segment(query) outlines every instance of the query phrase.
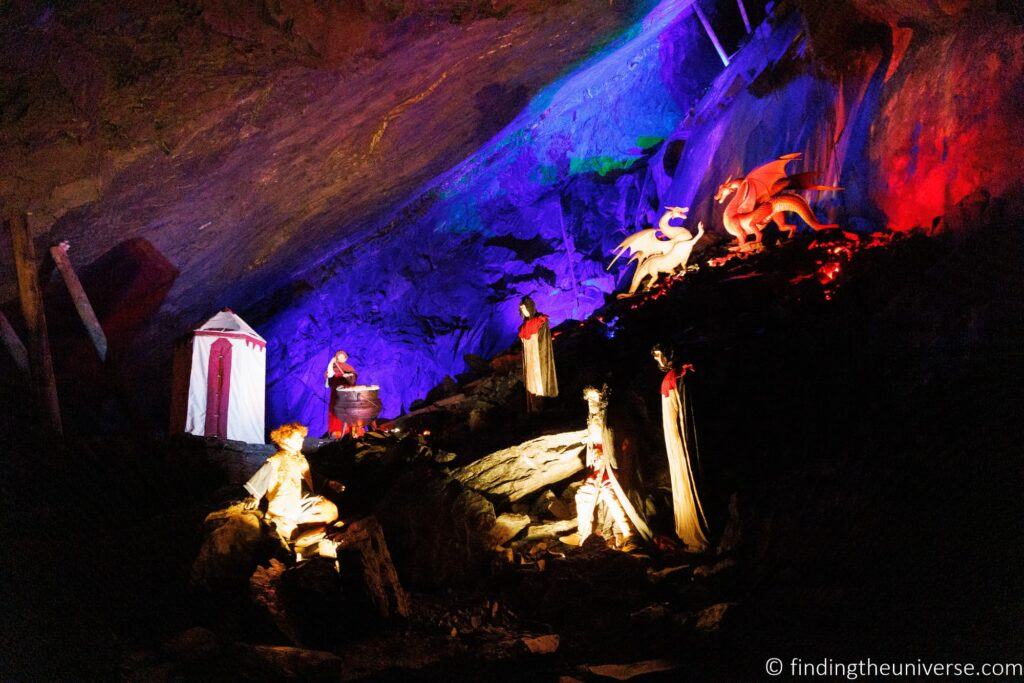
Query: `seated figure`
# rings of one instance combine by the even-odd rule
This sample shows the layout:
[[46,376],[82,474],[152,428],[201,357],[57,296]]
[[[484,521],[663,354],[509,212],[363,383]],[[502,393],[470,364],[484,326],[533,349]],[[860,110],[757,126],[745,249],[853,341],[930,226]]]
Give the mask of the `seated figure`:
[[[309,465],[301,450],[308,428],[298,423],[288,423],[271,432],[271,439],[279,448],[244,486],[254,499],[253,505],[258,505],[263,498],[267,499],[266,519],[274,525],[279,535],[298,550],[313,545],[324,538],[327,526],[339,519],[336,504],[321,496],[314,495]],[[296,530],[300,527],[307,527],[297,535]]]

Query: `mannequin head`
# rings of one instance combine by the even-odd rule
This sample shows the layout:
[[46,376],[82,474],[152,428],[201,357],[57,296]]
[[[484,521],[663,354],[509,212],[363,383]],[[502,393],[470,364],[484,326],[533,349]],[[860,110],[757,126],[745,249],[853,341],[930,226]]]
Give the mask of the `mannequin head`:
[[520,302],[519,309],[521,315],[525,320],[537,315],[537,311],[536,304],[530,296],[523,296]]
[[303,442],[308,432],[308,428],[300,423],[294,422],[285,424],[272,431],[270,435],[271,441],[283,450],[294,453],[301,452]]

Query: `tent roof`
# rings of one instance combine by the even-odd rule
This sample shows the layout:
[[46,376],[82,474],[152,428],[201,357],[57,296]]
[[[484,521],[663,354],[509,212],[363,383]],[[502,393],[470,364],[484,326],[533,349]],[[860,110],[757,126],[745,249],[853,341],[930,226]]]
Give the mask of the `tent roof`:
[[223,309],[208,320],[196,331],[199,332],[227,332],[245,335],[261,342],[266,341],[258,334],[243,320],[239,316],[229,309]]

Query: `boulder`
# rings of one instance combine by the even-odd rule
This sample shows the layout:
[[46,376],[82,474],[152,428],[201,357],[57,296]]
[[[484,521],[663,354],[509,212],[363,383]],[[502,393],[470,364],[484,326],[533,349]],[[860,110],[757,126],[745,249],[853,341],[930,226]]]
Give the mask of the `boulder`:
[[450,397],[455,396],[458,392],[458,386],[454,379],[450,376],[446,375],[439,384],[429,390],[425,398],[426,404],[433,404]]
[[708,579],[714,577],[718,577],[723,574],[728,572],[736,566],[736,560],[732,558],[727,558],[715,563],[696,567],[693,572],[694,578],[701,579]]
[[527,530],[525,540],[529,541],[552,537],[556,537],[574,530],[577,528],[577,519],[571,519],[569,520],[562,520],[549,523],[530,526]]
[[404,585],[424,589],[469,582],[479,577],[485,569],[491,548],[489,534],[495,522],[494,507],[486,498],[437,469],[422,464],[410,468],[390,485],[375,507],[375,514],[387,537],[391,555]]
[[570,477],[582,470],[585,430],[543,436],[490,454],[453,472],[453,477],[472,490],[510,502],[515,502],[541,489]]
[[194,627],[173,636],[164,642],[160,651],[166,656],[174,660],[188,663],[202,661],[213,657],[220,651],[222,644],[218,636],[208,629],[201,627]]
[[257,510],[246,510],[241,502],[210,514],[205,520],[206,538],[192,567],[191,578],[192,584],[211,590],[244,590],[249,578],[258,564],[268,558],[277,544],[272,531],[264,522],[262,513]]
[[728,509],[729,513],[729,518],[717,548],[717,553],[720,555],[734,551],[740,544],[742,540],[742,531],[740,505],[738,493],[734,492],[730,497]]
[[650,604],[649,590],[644,581],[646,559],[609,549],[601,538],[591,538],[582,547],[561,550],[564,559],[551,558],[544,571],[524,573],[515,593],[514,607],[519,614],[551,626],[552,630],[563,633],[574,631],[581,624],[586,624],[596,632],[620,633],[622,628],[629,628],[629,616],[639,605]]
[[330,537],[337,545],[337,558],[315,557],[291,567],[272,559],[267,567],[258,567],[250,579],[250,598],[266,612],[282,634],[295,646],[330,646],[393,617],[406,617],[409,613],[409,599],[398,580],[381,528],[376,519],[370,517],[355,521]]
[[560,644],[560,637],[556,634],[549,634],[532,637],[525,637],[521,639],[522,643],[531,654],[547,654],[554,653],[558,648]]
[[727,616],[732,610],[737,603],[725,602],[712,605],[698,613],[695,627],[698,631],[709,632],[718,631],[721,627]]
[[593,665],[587,666],[586,670],[598,677],[624,681],[640,676],[646,676],[679,668],[679,663],[670,660],[656,659],[642,661],[629,664],[615,664]]
[[283,646],[259,645],[236,643],[231,649],[242,670],[257,672],[272,680],[289,679],[312,680],[338,680],[344,672],[343,659],[330,652]]
[[647,574],[648,579],[652,584],[656,585],[667,580],[679,580],[689,577],[687,570],[691,567],[687,564],[684,565],[670,566],[655,570],[653,569],[648,569]]
[[547,507],[547,513],[556,519],[563,520],[575,519],[577,515],[574,501],[568,502],[561,498],[557,498],[549,503]]
[[277,628],[292,644],[299,646],[303,645],[298,624],[294,614],[288,609],[281,591],[281,578],[286,569],[285,565],[276,559],[272,559],[267,567],[260,566],[256,568],[250,579],[250,596],[255,604],[265,610]]
[[545,489],[537,496],[532,505],[530,512],[533,516],[541,518],[548,516],[550,507],[554,502],[558,500],[554,493],[549,489]]
[[665,621],[672,616],[672,612],[669,607],[668,603],[654,603],[634,612],[629,615],[630,621],[640,624],[654,624]]
[[395,617],[408,617],[410,609],[409,598],[399,581],[379,522],[372,516],[349,523],[335,539],[337,543],[337,559],[343,585],[350,597],[354,598],[358,595],[369,608],[373,616],[383,619]]
[[522,358],[520,353],[506,353],[493,358],[490,363],[493,370],[496,374],[503,375],[514,375],[520,372],[522,367]]
[[497,518],[490,532],[489,537],[493,546],[500,546],[511,540],[530,524],[531,519],[529,514],[504,513]]

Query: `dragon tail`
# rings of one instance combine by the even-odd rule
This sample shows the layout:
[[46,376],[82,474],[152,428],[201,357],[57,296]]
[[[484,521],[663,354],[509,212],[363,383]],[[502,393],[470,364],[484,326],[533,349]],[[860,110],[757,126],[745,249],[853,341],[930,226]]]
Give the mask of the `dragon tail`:
[[775,199],[772,204],[773,213],[786,212],[791,212],[795,213],[807,223],[814,231],[837,228],[838,224],[824,224],[819,222],[807,203],[802,197],[795,195],[783,195]]

